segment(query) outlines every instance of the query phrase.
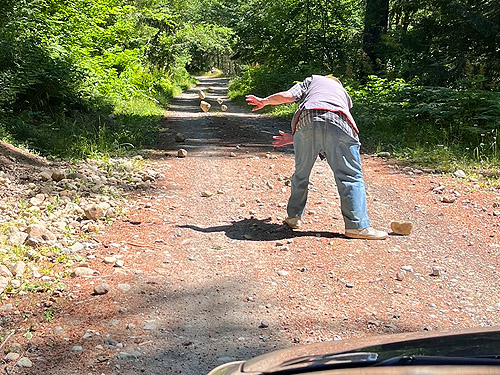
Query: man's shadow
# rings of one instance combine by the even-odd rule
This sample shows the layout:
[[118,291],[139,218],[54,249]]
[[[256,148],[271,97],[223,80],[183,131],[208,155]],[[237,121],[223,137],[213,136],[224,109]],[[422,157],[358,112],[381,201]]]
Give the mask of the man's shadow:
[[206,233],[225,232],[226,236],[232,239],[252,241],[268,241],[288,239],[298,237],[307,237],[342,238],[347,238],[339,233],[320,231],[308,231],[292,230],[285,224],[282,225],[274,223],[270,223],[271,218],[262,219],[250,218],[246,218],[238,221],[231,221],[230,224],[204,228],[194,225],[178,225],[179,228],[191,229],[199,232]]

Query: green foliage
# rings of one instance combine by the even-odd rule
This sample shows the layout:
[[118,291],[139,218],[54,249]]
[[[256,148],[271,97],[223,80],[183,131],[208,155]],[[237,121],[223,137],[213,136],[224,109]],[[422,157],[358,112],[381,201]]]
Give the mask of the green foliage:
[[286,68],[290,70],[303,73],[313,71],[327,72],[339,75],[354,70],[357,63],[360,41],[362,12],[361,1],[357,0],[346,0],[338,2],[289,0],[278,2],[255,0],[235,3],[229,0],[224,2],[234,13],[234,17],[230,24],[238,37],[239,43],[235,46],[236,54],[242,62],[250,64],[258,63],[279,69]]
[[[500,93],[485,91],[461,90],[421,86],[417,80],[407,82],[401,79],[391,80],[370,76],[365,84],[353,81],[346,85],[346,89],[354,100],[353,114],[360,129],[363,146],[372,152],[389,151],[398,157],[424,166],[447,170],[459,163],[467,162],[480,163],[484,166],[498,165],[500,158],[498,145],[500,141]],[[241,100],[245,94],[254,93],[260,96],[264,96],[287,89],[297,80],[305,78],[290,74],[282,74],[272,69],[253,66],[244,68],[240,76],[231,81],[230,97]],[[273,115],[290,119],[297,105],[290,105],[267,108]]]
[[466,159],[479,162],[498,163],[500,156],[498,149],[500,121],[500,94],[495,92],[463,90],[419,86],[416,81],[408,83],[400,79],[393,81],[371,76],[366,85],[354,84],[347,88],[355,103],[353,113],[367,143],[372,149],[381,148],[385,151],[393,151],[405,158],[417,159],[426,164],[439,163],[448,158],[452,160]]
[[39,151],[40,153],[66,157],[75,157],[120,152],[122,143],[140,147],[151,141],[152,127],[161,118],[170,99],[184,89],[194,85],[194,80],[186,69],[204,69],[212,64],[216,54],[226,54],[230,52],[231,30],[209,23],[193,25],[174,11],[181,2],[154,0],[133,3],[126,0],[74,0],[70,2],[59,0],[21,0],[2,2],[0,11],[0,137]]

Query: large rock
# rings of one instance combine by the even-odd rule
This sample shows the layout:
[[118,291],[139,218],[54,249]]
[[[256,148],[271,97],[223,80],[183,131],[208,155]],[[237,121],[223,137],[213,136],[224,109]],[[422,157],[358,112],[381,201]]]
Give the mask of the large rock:
[[50,181],[52,178],[53,171],[48,169],[46,169],[41,172],[39,176],[44,181]]
[[24,243],[28,237],[28,233],[23,232],[16,229],[12,229],[14,230],[11,230],[7,237],[7,243],[12,246],[20,245]]
[[105,216],[104,213],[103,209],[97,204],[90,204],[85,207],[84,210],[85,217],[90,220],[97,221]]
[[28,237],[26,240],[26,243],[33,246],[44,245],[48,244],[56,240],[56,236],[50,231],[43,226],[38,224],[33,224],[28,226],[26,230]]
[[5,277],[13,277],[13,275],[11,271],[10,271],[8,267],[3,264],[0,264],[0,276]]
[[11,265],[10,270],[11,272],[14,277],[21,277],[24,275],[26,268],[26,264],[22,261],[18,261]]
[[391,222],[391,229],[395,234],[404,235],[410,235],[413,229],[413,223],[411,222],[406,222],[395,221]]
[[61,181],[61,180],[65,179],[65,173],[63,170],[57,169],[52,171],[52,179],[57,182]]

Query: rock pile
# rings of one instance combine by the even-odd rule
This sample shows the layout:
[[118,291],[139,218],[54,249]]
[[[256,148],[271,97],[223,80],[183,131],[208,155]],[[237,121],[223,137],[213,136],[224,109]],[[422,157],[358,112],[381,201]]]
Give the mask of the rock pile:
[[[9,286],[17,288],[23,279],[33,277],[42,277],[34,265],[36,260],[41,257],[40,251],[45,248],[57,249],[61,254],[71,255],[92,247],[97,243],[81,242],[81,234],[96,232],[103,228],[106,221],[112,221],[121,214],[126,213],[126,209],[123,205],[124,197],[131,191],[151,188],[151,183],[162,176],[155,171],[148,170],[141,156],[137,156],[131,159],[115,159],[107,162],[88,160],[77,165],[63,164],[53,167],[40,169],[32,168],[29,173],[20,174],[0,172],[0,179],[2,186],[0,190],[0,294]],[[32,260],[34,264],[25,263],[26,257]],[[19,260],[12,254],[22,253]],[[12,251],[16,248],[22,251]]]

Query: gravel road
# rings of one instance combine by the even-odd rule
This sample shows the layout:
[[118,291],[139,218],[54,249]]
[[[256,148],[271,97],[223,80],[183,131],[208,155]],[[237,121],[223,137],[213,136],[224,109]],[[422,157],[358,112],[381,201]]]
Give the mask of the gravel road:
[[[199,86],[180,95],[172,104],[149,164],[164,176],[151,189],[141,191],[129,202],[130,216],[116,222],[94,238],[103,245],[93,251],[91,265],[101,273],[96,277],[71,279],[68,288],[72,296],[58,302],[58,319],[43,326],[44,335],[35,337],[27,355],[33,362],[31,369],[13,368],[10,373],[51,374],[174,374],[199,375],[224,362],[243,359],[274,349],[300,344],[390,333],[500,325],[500,217],[495,215],[500,204],[500,191],[474,180],[419,171],[396,164],[389,158],[363,155],[371,224],[388,230],[392,220],[412,221],[415,231],[409,236],[392,235],[385,241],[350,240],[343,236],[343,225],[334,180],[326,162],[318,160],[311,177],[309,199],[303,228],[295,232],[282,225],[293,166],[293,149],[272,150],[271,137],[279,129],[288,130],[288,125],[232,104],[226,97],[228,80],[219,78],[201,78]],[[211,110],[205,113],[199,108],[198,89],[206,91]],[[112,267],[102,261],[106,256],[123,259],[124,268]],[[110,292],[92,296],[95,285],[106,282]],[[223,98],[229,109],[222,113],[216,99]],[[180,147],[188,152],[185,158],[176,157]],[[455,197],[452,203],[442,199],[449,194]]]

